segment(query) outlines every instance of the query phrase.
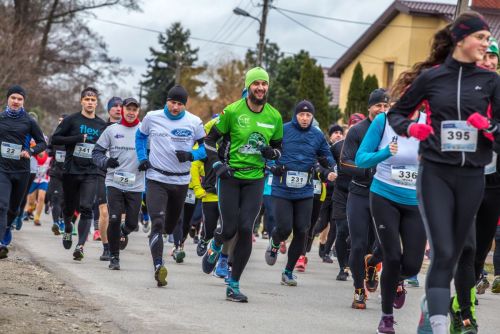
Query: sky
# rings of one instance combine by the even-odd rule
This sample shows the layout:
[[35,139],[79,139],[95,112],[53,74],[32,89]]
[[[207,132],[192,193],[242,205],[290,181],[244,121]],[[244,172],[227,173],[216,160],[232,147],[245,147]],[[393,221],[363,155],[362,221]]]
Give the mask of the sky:
[[[260,18],[262,9],[259,5],[263,0],[141,0],[140,4],[142,11],[134,12],[119,8],[112,8],[95,10],[88,20],[90,28],[98,32],[107,44],[110,56],[120,58],[123,65],[132,68],[133,74],[122,78],[119,91],[124,94],[138,95],[140,81],[147,68],[146,58],[150,57],[150,47],[158,48],[158,33],[131,28],[102,21],[106,20],[163,32],[174,22],[180,21],[185,29],[189,29],[193,38],[212,40],[235,44],[240,46],[228,46],[192,39],[190,42],[192,47],[199,47],[199,63],[216,64],[220,59],[233,58],[243,58],[248,47],[255,47],[258,42],[259,23],[251,18],[235,15],[232,11],[235,7],[239,7]],[[270,9],[268,17],[266,31],[266,36],[271,42],[275,42],[286,55],[297,53],[302,49],[307,51],[323,66],[330,67],[347,49],[314,33],[283,15],[275,9]],[[370,23],[374,21],[392,4],[393,0],[275,0],[271,3],[276,7],[303,13]],[[309,28],[341,44],[351,46],[370,25],[341,22],[283,12],[287,15]],[[430,2],[451,3],[455,4],[457,0],[426,0]],[[110,94],[118,92],[106,92]]]

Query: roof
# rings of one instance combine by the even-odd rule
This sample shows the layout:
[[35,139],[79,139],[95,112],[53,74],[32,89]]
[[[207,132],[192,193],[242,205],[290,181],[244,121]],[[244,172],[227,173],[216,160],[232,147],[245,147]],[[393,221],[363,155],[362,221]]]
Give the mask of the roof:
[[[339,77],[345,69],[375,38],[395,17],[401,13],[418,16],[430,16],[443,18],[447,21],[452,21],[457,5],[441,3],[435,3],[416,1],[411,1],[395,0],[365,32],[339,59],[328,71],[328,76]],[[482,14],[490,26],[492,35],[496,37],[500,37],[500,9],[488,9],[481,7],[471,7]],[[485,3],[487,8],[489,2],[497,3],[497,0],[484,0],[477,1],[478,5]]]

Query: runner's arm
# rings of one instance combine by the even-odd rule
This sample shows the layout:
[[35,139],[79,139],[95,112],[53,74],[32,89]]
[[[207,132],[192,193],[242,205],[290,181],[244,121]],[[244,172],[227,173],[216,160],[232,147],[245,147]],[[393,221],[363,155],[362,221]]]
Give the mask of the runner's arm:
[[367,168],[375,167],[379,163],[385,160],[391,156],[388,144],[384,149],[378,150],[385,126],[385,114],[382,113],[374,119],[362,141],[355,158],[355,163],[358,167]]
[[71,129],[71,120],[65,118],[58,126],[52,136],[51,143],[53,145],[70,145],[75,144],[79,142],[83,142],[84,138],[84,134],[79,134],[71,136],[67,136]]
[[356,152],[358,148],[358,144],[357,143],[359,135],[357,131],[357,126],[350,128],[343,145],[340,157],[340,165],[342,166],[342,170],[347,174],[354,177],[365,177],[369,174],[369,170],[363,168],[359,168],[354,161]]
[[30,150],[31,155],[35,155],[42,152],[46,149],[47,145],[42,131],[37,123],[32,118],[31,120],[31,132],[30,134],[34,141],[35,141],[36,145],[32,148]]

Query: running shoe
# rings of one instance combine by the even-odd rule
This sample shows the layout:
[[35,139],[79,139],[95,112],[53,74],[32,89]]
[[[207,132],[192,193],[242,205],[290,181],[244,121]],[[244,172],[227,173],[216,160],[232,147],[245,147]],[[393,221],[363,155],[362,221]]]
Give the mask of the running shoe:
[[245,303],[248,302],[248,298],[243,294],[241,292],[239,288],[239,282],[230,281],[226,289],[226,300],[237,302]]
[[452,297],[450,304],[449,312],[450,316],[450,324],[449,331],[450,329],[450,334],[460,334],[461,332],[462,323],[462,319],[459,311],[456,312],[452,309],[453,299]]
[[63,220],[62,219],[58,221],[58,225],[60,234],[64,233],[65,228],[65,224]]
[[297,286],[296,276],[294,275],[292,271],[289,271],[285,269],[282,273],[281,281],[281,285],[292,286]]
[[374,292],[377,290],[379,281],[377,270],[376,266],[369,266],[368,263],[371,258],[372,258],[372,254],[367,254],[365,257],[365,285],[366,289],[370,292]]
[[460,332],[458,333],[463,334],[477,334],[478,332],[478,327],[476,322],[472,317],[467,319],[462,320],[461,325]]
[[341,268],[341,269],[336,278],[337,281],[347,281],[347,279],[349,275],[349,272],[348,274],[347,270]]
[[62,240],[63,246],[66,249],[70,249],[72,246],[72,234],[70,233],[64,233],[63,236]]
[[60,228],[58,224],[59,223],[54,222],[51,229],[54,235],[60,235]]
[[407,291],[405,289],[404,285],[404,281],[400,281],[397,287],[396,292],[395,298],[393,303],[393,307],[396,309],[401,309],[404,305]]
[[419,283],[417,275],[414,276],[409,278],[408,278],[406,282],[408,286],[413,287],[419,287]]
[[228,265],[228,257],[226,256],[220,255],[218,260],[217,265],[214,271],[213,275],[219,278],[226,278],[228,275],[228,270],[229,272]]
[[268,232],[264,231],[263,233],[262,231],[262,239],[269,239],[269,235]]
[[121,232],[119,244],[119,248],[120,250],[124,250],[127,247],[128,243],[128,235],[126,235],[123,231],[123,225],[121,225]]
[[8,246],[11,243],[12,239],[12,226],[8,226],[5,231],[5,233],[1,242],[4,246]]
[[142,228],[142,230],[144,233],[148,233],[150,230],[150,224],[149,220],[144,220]]
[[353,301],[351,307],[354,309],[366,309],[366,298],[367,300],[366,294],[364,289],[355,289]]
[[15,226],[16,230],[21,230],[23,223],[22,215],[20,215],[16,217],[13,223]]
[[322,262],[325,263],[330,263],[330,264],[334,262],[332,258],[331,258],[329,254],[325,255],[322,259]]
[[280,249],[279,249],[281,254],[286,254],[287,250],[287,248],[286,241],[282,241],[280,244]]
[[491,289],[492,293],[500,293],[500,276],[495,276],[495,278],[493,282],[492,287]]
[[480,295],[484,294],[486,290],[490,287],[490,284],[488,280],[485,276],[482,276],[482,277],[477,284],[476,287],[477,294]]
[[168,273],[167,268],[163,265],[157,265],[155,271],[155,279],[157,282],[157,286],[159,287],[166,286],[167,284],[167,280],[166,280]]
[[208,245],[209,241],[205,241],[204,239],[200,239],[197,245],[196,251],[198,256],[203,256],[207,250]]
[[421,300],[420,306],[421,310],[421,314],[419,322],[417,329],[417,334],[431,334],[433,333],[431,325],[429,318],[426,296],[424,295]]
[[37,226],[41,226],[41,223],[39,218],[35,219],[34,220],[34,225]]
[[102,255],[100,257],[100,261],[110,261],[111,259],[111,254],[109,249],[104,249]]
[[268,246],[265,253],[265,260],[267,264],[271,266],[275,264],[276,263],[279,249],[279,244],[278,246],[274,245],[273,239],[271,237],[269,240]]
[[395,334],[394,326],[395,322],[393,316],[382,316],[381,321],[380,319],[379,325],[377,330],[377,334]]
[[7,247],[8,246],[3,245],[0,241],[0,259],[4,259],[8,257],[8,253],[9,251]]
[[320,259],[321,258],[324,258],[326,254],[325,253],[325,244],[321,244],[320,242],[318,250],[319,254]]
[[120,262],[118,257],[111,257],[109,266],[108,267],[109,269],[114,270],[120,270]]
[[99,230],[95,230],[93,236],[93,240],[96,241],[100,241],[101,239],[101,235]]
[[215,241],[212,239],[206,253],[204,255],[202,261],[202,269],[204,273],[209,274],[213,271],[217,263],[218,258],[221,250],[221,247],[217,248],[215,245]]
[[183,263],[184,259],[186,255],[183,249],[184,248],[178,247],[180,248],[175,248],[172,253],[172,256],[176,263]]
[[76,261],[80,261],[84,258],[84,254],[83,247],[82,245],[77,245],[73,253],[73,259]]
[[297,261],[296,266],[295,264],[295,269],[300,272],[305,272],[305,271],[307,264],[307,257],[303,255],[301,255]]

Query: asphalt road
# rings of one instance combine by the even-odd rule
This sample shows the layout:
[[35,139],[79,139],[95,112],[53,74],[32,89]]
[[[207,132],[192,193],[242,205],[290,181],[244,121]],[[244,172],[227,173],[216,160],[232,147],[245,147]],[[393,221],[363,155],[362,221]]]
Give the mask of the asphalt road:
[[[370,295],[366,310],[354,310],[350,308],[353,292],[352,281],[340,282],[335,280],[339,264],[325,264],[320,261],[315,246],[309,257],[309,263],[305,273],[297,273],[298,287],[288,287],[280,285],[281,272],[286,258],[281,253],[277,263],[273,268],[265,264],[264,257],[266,241],[258,239],[254,246],[251,258],[239,285],[249,299],[248,305],[225,301],[225,286],[223,280],[203,273],[201,269],[201,259],[196,255],[194,243],[188,241],[186,247],[187,256],[183,264],[175,264],[171,257],[165,257],[169,273],[167,287],[157,289],[146,235],[142,231],[132,234],[127,249],[121,253],[121,271],[112,271],[107,268],[108,263],[99,261],[102,247],[100,242],[89,241],[85,248],[85,257],[81,263],[72,259],[72,250],[65,250],[62,246],[61,237],[54,236],[50,230],[51,225],[44,219],[42,227],[36,227],[31,223],[25,223],[22,230],[14,233],[14,243],[31,254],[34,260],[70,284],[94,303],[102,307],[112,318],[123,333],[330,333],[375,333],[381,315],[379,292]],[[415,333],[420,313],[419,302],[424,290],[420,288],[408,288],[406,305],[400,310],[395,310],[396,333]],[[478,309],[480,333],[500,333],[500,322],[499,318],[500,296],[488,292],[481,297]],[[421,287],[425,277],[420,276]],[[171,243],[164,249],[170,251]]]

